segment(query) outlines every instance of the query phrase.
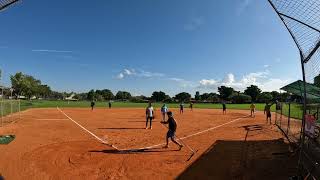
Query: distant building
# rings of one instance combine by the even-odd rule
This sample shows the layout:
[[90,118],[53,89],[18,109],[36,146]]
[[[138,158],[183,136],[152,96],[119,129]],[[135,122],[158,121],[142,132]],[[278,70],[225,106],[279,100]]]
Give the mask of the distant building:
[[72,101],[77,101],[79,100],[74,98],[75,94],[74,93],[72,94],[68,97],[65,98],[65,100]]

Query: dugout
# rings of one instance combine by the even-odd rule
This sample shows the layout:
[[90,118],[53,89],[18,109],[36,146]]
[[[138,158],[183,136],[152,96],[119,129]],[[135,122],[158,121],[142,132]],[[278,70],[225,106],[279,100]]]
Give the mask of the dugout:
[[[304,81],[299,80],[285,86],[280,89],[290,94],[290,96],[284,101],[280,102],[280,108],[277,108],[276,113],[276,124],[283,133],[292,144],[296,144],[301,149],[302,128],[303,110],[303,105]],[[310,83],[306,83],[306,103],[306,114],[314,119],[314,130],[310,133],[305,133],[304,149],[301,154],[304,158],[303,164],[308,170],[312,169],[313,173],[320,176],[320,165],[319,167],[320,159],[320,88]],[[305,126],[308,127],[308,121]]]
[[[300,141],[303,113],[303,97],[304,81],[298,80],[285,86],[279,89],[286,92],[291,95],[285,99],[281,99],[276,106],[277,106],[276,110],[275,119],[276,124],[280,129],[286,136],[290,142],[297,143]],[[306,83],[307,105],[307,114],[315,115],[317,124],[320,125],[320,88],[310,83]]]

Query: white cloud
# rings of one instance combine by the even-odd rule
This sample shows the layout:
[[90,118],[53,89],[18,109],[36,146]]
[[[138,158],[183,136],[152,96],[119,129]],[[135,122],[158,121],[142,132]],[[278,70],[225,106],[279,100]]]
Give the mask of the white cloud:
[[123,79],[127,77],[132,77],[149,78],[161,77],[165,76],[164,74],[155,72],[151,72],[142,70],[138,70],[125,68],[126,69],[124,69],[117,75],[117,79]]
[[71,53],[74,51],[63,50],[59,50],[45,49],[35,49],[30,51],[37,52],[41,52],[56,53]]
[[124,74],[123,73],[119,73],[117,77],[117,79],[123,79],[124,78]]
[[290,82],[290,79],[284,79],[270,78],[270,72],[266,70],[266,71],[250,73],[245,75],[241,78],[237,80],[237,78],[231,73],[227,74],[223,80],[207,79],[203,79],[199,81],[200,86],[199,84],[198,88],[202,89],[213,90],[217,91],[217,87],[222,86],[227,86],[232,87],[237,90],[243,91],[247,87],[251,85],[256,85],[262,89],[264,91],[270,91],[277,90]]
[[235,78],[233,74],[231,73],[230,73],[226,75],[223,81],[223,84],[230,85],[234,83],[235,82]]
[[161,77],[166,76],[164,74],[155,72],[152,72],[141,70],[137,73],[137,76],[142,77],[150,78],[155,77]]
[[293,80],[287,79],[282,80],[284,79],[282,79],[272,78],[268,80],[262,84],[261,85],[261,89],[264,91],[274,91],[274,90],[278,91],[279,89],[280,88],[290,83]]
[[170,80],[178,82],[184,81],[184,79],[178,78],[169,78],[169,80]]
[[271,66],[269,65],[267,65],[267,64],[262,67],[267,68]]
[[207,87],[213,87],[217,85],[218,81],[213,79],[203,79],[199,81],[200,85],[200,86]]
[[205,18],[202,16],[197,16],[199,17],[195,17],[191,18],[190,22],[184,25],[184,29],[188,31],[192,31],[198,29],[201,25],[205,24]]
[[180,87],[185,87],[183,88],[190,87],[194,87],[195,86],[193,82],[192,81],[188,81],[184,79],[178,78],[168,78],[168,80],[174,81],[178,83]]
[[127,75],[131,75],[135,74],[134,68],[133,70],[125,69],[124,68],[123,73]]

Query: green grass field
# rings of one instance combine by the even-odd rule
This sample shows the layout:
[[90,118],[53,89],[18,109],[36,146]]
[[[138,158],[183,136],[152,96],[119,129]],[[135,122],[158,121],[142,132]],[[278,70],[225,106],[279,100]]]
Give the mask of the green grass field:
[[[72,107],[89,108],[91,102],[87,101],[60,101],[38,100],[34,100],[30,101],[24,100],[21,103],[21,110],[24,110],[32,108],[41,108],[64,107]],[[121,102],[113,102],[112,105],[113,108],[143,108],[147,107],[148,103],[143,103]],[[193,108],[214,109],[222,109],[222,104],[203,103],[196,103]],[[302,111],[299,105],[293,104],[291,107],[291,117],[298,119],[302,119]],[[236,109],[249,110],[250,104],[227,104],[227,109]],[[3,110],[5,116],[10,113],[10,103],[6,103]],[[107,108],[107,102],[96,102],[96,107],[103,107]],[[171,103],[166,105],[170,108],[179,108],[179,103]],[[263,112],[265,104],[256,104],[256,109]],[[283,109],[283,114],[288,115],[288,106],[284,104]],[[162,103],[153,103],[154,108],[160,108],[162,105]],[[272,106],[271,110],[275,112],[275,106]],[[14,112],[18,111],[17,110],[17,106],[14,106]],[[185,104],[185,108],[189,108],[189,104]]]
[[[35,100],[33,101],[21,101],[21,109],[36,108],[41,108],[58,107],[56,106],[63,107],[81,107],[86,108],[90,107],[90,102],[88,101],[53,101],[39,100]],[[111,107],[122,108],[142,108],[147,107],[148,103],[143,103],[121,102],[113,102]],[[219,109],[221,109],[223,105],[219,104],[204,103],[200,103],[198,104],[194,104],[194,108]],[[227,108],[230,109],[249,109],[250,104],[227,104]],[[96,102],[96,107],[107,107],[107,102]],[[171,103],[166,105],[170,108],[178,108],[180,104],[176,103]],[[264,104],[256,104],[257,111],[258,110],[263,110],[264,108]],[[163,104],[164,103],[153,103],[154,108],[160,108]],[[185,104],[185,108],[189,108],[189,104]]]
[[[90,106],[90,102],[88,101],[58,101],[38,100],[34,100],[30,101],[21,101],[21,110],[23,110],[31,108],[39,108],[62,107],[72,107],[89,108]],[[111,107],[120,108],[143,108],[147,106],[149,104],[145,103],[120,102],[113,102]],[[213,109],[221,109],[223,105],[219,104],[203,103],[197,103],[199,104],[194,104],[194,108]],[[292,105],[291,106],[291,117],[299,119],[301,119],[302,115],[302,112],[299,106],[299,105],[294,104]],[[227,109],[238,109],[249,110],[250,104],[227,104]],[[96,102],[96,107],[107,107],[107,102]],[[263,112],[265,104],[256,104],[256,109]],[[171,104],[167,104],[169,108],[179,108],[179,104],[177,103],[169,103]],[[162,103],[153,103],[154,108],[160,108],[162,105]],[[285,105],[283,109],[284,113],[284,114],[288,114],[288,109]],[[272,106],[272,111],[275,111],[275,106]],[[185,104],[185,107],[188,108],[190,104]]]

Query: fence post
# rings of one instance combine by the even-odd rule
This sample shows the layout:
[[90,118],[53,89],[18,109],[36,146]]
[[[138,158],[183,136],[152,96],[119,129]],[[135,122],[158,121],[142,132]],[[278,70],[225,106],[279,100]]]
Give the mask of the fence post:
[[[282,130],[282,126],[280,125],[282,125],[282,121],[283,111],[283,107],[281,107],[281,110],[280,121],[279,125]],[[284,104],[285,106],[285,101]]]
[[3,99],[1,97],[1,128],[3,125]]
[[317,117],[316,121],[318,121],[319,117],[319,106],[317,106]]
[[21,120],[21,109],[20,105],[21,107],[20,99],[18,99],[18,109],[19,113],[18,111],[19,115],[19,120]]
[[288,109],[289,107],[288,112],[288,120],[287,131],[287,135],[289,135],[290,122],[291,114],[291,104],[290,101],[288,105],[289,105]]

